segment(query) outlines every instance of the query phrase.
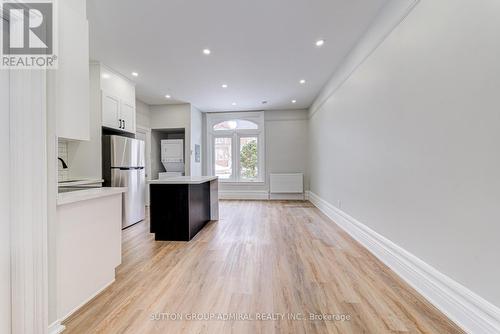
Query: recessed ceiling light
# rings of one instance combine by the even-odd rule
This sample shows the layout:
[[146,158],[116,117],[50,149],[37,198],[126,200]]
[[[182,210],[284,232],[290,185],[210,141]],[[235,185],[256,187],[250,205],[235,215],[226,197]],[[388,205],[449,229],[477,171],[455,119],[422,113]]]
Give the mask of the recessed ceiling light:
[[235,102],[233,102],[232,105],[235,106],[238,104]]
[[316,44],[317,47],[320,47],[324,45],[325,41],[326,40],[320,39],[318,40],[317,40],[315,44]]
[[226,84],[222,84],[221,87],[224,88],[228,88],[228,85]]
[[103,73],[105,74],[102,74],[102,78],[105,79],[111,78],[109,77],[111,76],[107,73]]
[[294,104],[298,101],[295,100],[290,101]]
[[203,49],[203,54],[208,55],[212,54],[211,53],[211,50],[209,49]]
[[301,79],[299,82],[301,83],[299,84],[305,84],[306,82],[306,80],[305,79]]
[[131,72],[132,76],[137,77],[139,74],[136,72],[132,72],[132,74]]
[[171,97],[171,95],[167,94],[166,93],[165,98],[170,99]]

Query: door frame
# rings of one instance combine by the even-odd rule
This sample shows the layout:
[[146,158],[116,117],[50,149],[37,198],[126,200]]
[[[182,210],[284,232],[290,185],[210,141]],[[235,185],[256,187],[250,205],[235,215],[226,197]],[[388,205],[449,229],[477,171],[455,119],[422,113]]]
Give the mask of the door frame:
[[[144,134],[146,139],[145,146],[145,152],[146,176],[146,180],[151,180],[151,128],[145,127],[138,125],[136,125],[136,134],[139,133]],[[145,198],[146,206],[150,206],[149,191],[149,186],[146,182],[146,191]]]

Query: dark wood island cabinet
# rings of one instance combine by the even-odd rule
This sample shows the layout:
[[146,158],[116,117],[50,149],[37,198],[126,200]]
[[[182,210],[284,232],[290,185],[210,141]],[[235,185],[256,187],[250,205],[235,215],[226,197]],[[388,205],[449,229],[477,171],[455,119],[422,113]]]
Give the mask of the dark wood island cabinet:
[[208,222],[212,220],[218,220],[218,181],[217,177],[203,177],[177,177],[165,179],[149,181],[150,201],[150,232],[155,234],[155,240],[188,241],[192,239],[204,226]]

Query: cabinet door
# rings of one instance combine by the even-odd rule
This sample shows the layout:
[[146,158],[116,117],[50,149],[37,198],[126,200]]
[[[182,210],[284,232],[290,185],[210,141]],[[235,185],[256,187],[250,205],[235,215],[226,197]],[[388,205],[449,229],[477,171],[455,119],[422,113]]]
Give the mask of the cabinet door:
[[89,72],[89,52],[88,23],[83,13],[76,12],[64,1],[59,2],[59,13],[60,23],[59,32],[60,36],[59,43],[59,66],[57,70],[53,71],[55,79],[54,86],[50,85],[48,89],[54,89],[55,93],[55,105],[57,112],[57,135],[62,138],[78,140],[90,140],[90,111]]
[[102,121],[102,126],[117,129],[121,129],[120,112],[120,103],[119,99],[103,91],[102,92],[101,99]]
[[131,133],[135,133],[136,129],[135,120],[135,106],[129,103],[122,101],[121,104],[120,117],[123,121],[123,125],[125,125],[121,128],[126,131]]
[[120,75],[115,73],[113,69],[101,64],[100,88],[109,94],[119,98],[122,101],[135,102],[135,88],[134,84]]

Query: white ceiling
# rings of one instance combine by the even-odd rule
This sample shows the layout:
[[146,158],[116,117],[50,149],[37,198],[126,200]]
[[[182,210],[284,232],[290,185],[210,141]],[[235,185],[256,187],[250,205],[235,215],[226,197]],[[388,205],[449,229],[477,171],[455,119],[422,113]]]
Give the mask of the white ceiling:
[[[101,61],[136,82],[137,98],[149,104],[189,102],[204,111],[308,108],[341,61],[362,35],[376,15],[389,0],[158,0],[88,0],[87,10],[90,23],[91,58]],[[327,40],[322,48],[315,47],[315,41],[321,38]],[[207,47],[213,52],[208,57],[201,52]],[[305,86],[299,83],[299,79],[307,79]],[[139,72],[139,77],[132,77],[132,71]],[[165,94],[171,94],[172,100],[165,99]],[[220,88],[223,83],[229,84],[227,89]],[[293,99],[297,100],[296,104],[290,103]]]

